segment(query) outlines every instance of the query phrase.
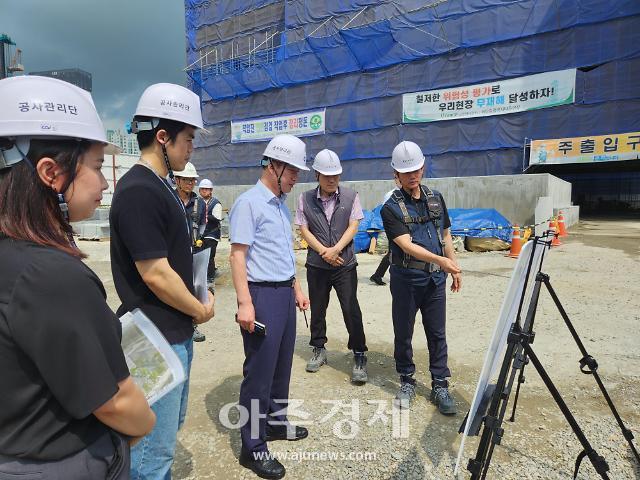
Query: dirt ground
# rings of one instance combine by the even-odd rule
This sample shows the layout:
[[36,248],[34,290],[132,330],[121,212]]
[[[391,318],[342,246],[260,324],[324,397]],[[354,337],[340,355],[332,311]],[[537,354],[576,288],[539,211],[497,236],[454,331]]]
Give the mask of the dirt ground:
[[[463,275],[463,291],[448,296],[448,339],[453,393],[460,407],[456,417],[443,417],[428,401],[429,389],[426,344],[420,322],[415,326],[414,347],[419,394],[407,417],[399,418],[390,404],[398,385],[393,356],[393,334],[391,318],[391,299],[388,287],[375,286],[368,280],[381,256],[358,254],[359,294],[369,350],[369,384],[354,387],[349,380],[352,358],[346,347],[347,336],[335,294],[328,311],[329,364],[315,374],[305,373],[305,364],[310,355],[309,332],[300,313],[289,397],[299,400],[299,416],[290,416],[294,422],[308,422],[309,438],[300,442],[278,442],[269,446],[287,468],[287,478],[354,478],[387,479],[451,478],[461,436],[456,432],[472,399],[484,356],[515,261],[501,252],[459,254]],[[640,435],[640,221],[583,221],[572,229],[564,243],[547,254],[543,267],[589,353],[598,361],[602,379],[628,428]],[[218,249],[218,261],[223,273],[216,283],[216,318],[200,328],[208,339],[195,346],[188,415],[180,436],[173,477],[179,479],[245,479],[257,477],[237,464],[240,445],[239,430],[224,426],[238,417],[236,409],[224,414],[238,398],[244,356],[238,326],[234,323],[235,299],[227,262],[229,243],[224,239]],[[592,377],[579,373],[578,362],[581,356],[547,292],[542,293],[538,311],[534,348],[596,450],[608,460],[611,479],[640,479],[640,471]],[[505,422],[503,444],[496,448],[488,478],[572,478],[575,457],[582,449],[535,371],[529,366],[521,394],[515,423]],[[112,308],[117,308],[118,302],[109,270],[109,242],[81,242],[81,248],[89,255],[88,263],[104,281]],[[478,438],[467,439],[460,478],[466,478],[466,460],[475,455]],[[305,289],[304,252],[297,252],[298,274]],[[579,478],[597,478],[597,474],[585,459]]]

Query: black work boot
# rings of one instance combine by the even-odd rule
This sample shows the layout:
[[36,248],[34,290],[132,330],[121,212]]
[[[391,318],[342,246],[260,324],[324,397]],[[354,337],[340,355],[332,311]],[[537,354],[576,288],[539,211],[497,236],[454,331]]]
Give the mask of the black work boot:
[[325,347],[313,347],[313,353],[312,357],[308,362],[306,366],[306,371],[313,373],[318,371],[321,366],[327,363],[327,353]]
[[416,395],[415,390],[415,381],[412,375],[402,375],[400,379],[401,383],[398,391],[396,395],[395,400],[398,406],[402,409],[409,408],[412,402]]
[[362,384],[366,383],[368,381],[367,364],[367,358],[364,352],[354,352],[354,364],[352,369],[351,380],[353,383]]
[[457,412],[456,402],[451,395],[448,388],[448,382],[444,379],[439,379],[435,378],[432,382],[432,388],[430,396],[430,401],[437,406],[440,412],[445,415],[455,415]]

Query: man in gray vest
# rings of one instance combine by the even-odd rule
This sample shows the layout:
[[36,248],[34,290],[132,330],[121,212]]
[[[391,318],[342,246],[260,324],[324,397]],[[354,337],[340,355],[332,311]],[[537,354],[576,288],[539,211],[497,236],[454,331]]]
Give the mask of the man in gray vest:
[[353,239],[358,229],[359,221],[364,217],[357,192],[345,187],[339,187],[339,181],[342,170],[338,156],[335,152],[325,149],[317,154],[312,167],[316,172],[318,187],[300,195],[296,212],[296,224],[299,225],[302,236],[309,245],[306,264],[308,287],[311,303],[311,337],[310,344],[313,348],[313,355],[306,367],[307,372],[317,372],[322,365],[327,363],[326,342],[326,315],[331,289],[334,288],[339,300],[345,324],[349,335],[348,348],[354,352],[354,363],[351,380],[355,383],[362,384],[368,380],[366,365],[367,359],[365,354],[367,350],[361,312],[357,298],[357,262],[354,252]]

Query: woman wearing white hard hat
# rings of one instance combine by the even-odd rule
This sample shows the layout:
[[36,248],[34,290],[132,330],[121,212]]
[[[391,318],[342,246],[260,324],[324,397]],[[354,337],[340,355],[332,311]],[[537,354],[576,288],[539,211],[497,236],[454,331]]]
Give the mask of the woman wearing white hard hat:
[[63,81],[35,76],[0,79],[0,272],[0,360],[3,370],[0,381],[3,400],[0,412],[0,478],[44,478],[48,479],[129,478],[129,447],[125,437],[141,437],[153,428],[155,417],[142,392],[132,380],[120,345],[121,329],[119,320],[107,305],[104,287],[98,277],[81,261],[84,255],[73,241],[70,221],[80,221],[92,216],[108,186],[101,170],[106,142],[103,126],[89,93]]
[[184,171],[192,152],[195,131],[203,126],[199,97],[189,90],[178,85],[159,83],[146,88],[139,100],[130,130],[136,134],[141,152],[140,160],[119,180],[114,193],[110,215],[111,235],[111,260],[114,283],[122,304],[118,310],[120,314],[139,308],[151,319],[168,341],[180,359],[187,375],[187,380],[152,405],[158,420],[153,431],[132,449],[132,478],[169,478],[175,450],[177,432],[185,419],[189,382],[189,375],[193,352],[193,325],[207,322],[213,315],[213,295],[209,294],[207,304],[202,304],[194,294],[191,231],[183,203],[165,177],[173,177],[173,171]]
[[354,352],[354,362],[351,375],[352,383],[361,384],[368,382],[366,351],[367,347],[361,311],[357,297],[357,262],[354,250],[353,239],[357,232],[360,220],[364,217],[358,194],[355,190],[339,185],[342,169],[339,157],[335,152],[325,149],[316,154],[312,168],[316,171],[317,187],[301,193],[298,199],[295,222],[300,228],[301,234],[309,246],[306,263],[307,279],[311,302],[310,343],[313,353],[305,368],[307,372],[317,372],[327,361],[326,344],[328,340],[327,335],[326,315],[331,289],[335,290],[343,315],[343,319],[349,335],[347,347]]
[[400,386],[396,398],[401,408],[408,407],[415,396],[415,386],[412,341],[416,312],[420,310],[427,339],[432,388],[430,398],[442,414],[451,415],[456,414],[456,404],[448,389],[448,379],[451,375],[448,365],[446,334],[446,276],[451,273],[453,280],[451,291],[458,292],[461,286],[461,271],[456,262],[450,231],[450,221],[442,195],[421,184],[424,171],[425,158],[419,146],[413,142],[403,141],[393,149],[391,165],[395,176],[402,187],[393,192],[382,208],[381,213],[391,252],[390,283],[395,343],[394,357],[397,371],[400,376]]
[[[301,140],[291,135],[278,135],[269,142],[264,153],[262,174],[256,185],[238,197],[229,214],[231,251],[230,262],[234,287],[237,295],[238,307],[236,319],[240,326],[246,358],[243,367],[244,378],[240,388],[239,405],[249,413],[249,419],[241,429],[241,441],[240,464],[264,478],[283,478],[286,468],[276,459],[268,455],[267,442],[275,440],[301,440],[309,434],[304,427],[289,425],[285,412],[288,396],[296,330],[296,305],[302,310],[309,309],[309,302],[295,277],[296,267],[291,225],[291,215],[285,203],[286,196],[296,183],[299,170],[306,170],[306,146]],[[254,408],[257,400],[259,412]]]
[[221,223],[223,216],[222,206],[219,200],[213,194],[213,183],[208,179],[203,179],[198,186],[199,193],[206,205],[206,222],[203,237],[203,249],[209,248],[210,252],[209,263],[207,271],[208,282],[213,283],[218,274],[215,261],[215,256],[221,233]]

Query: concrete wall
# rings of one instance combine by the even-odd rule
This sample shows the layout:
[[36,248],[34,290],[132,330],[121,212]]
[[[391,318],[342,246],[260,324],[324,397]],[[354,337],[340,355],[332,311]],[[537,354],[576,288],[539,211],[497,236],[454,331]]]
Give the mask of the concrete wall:
[[[578,222],[579,208],[571,205],[571,184],[549,174],[532,174],[530,175],[516,175],[438,178],[424,180],[429,187],[442,193],[448,208],[494,208],[514,224],[525,225],[532,225],[548,219],[562,209],[565,214],[565,223],[568,227]],[[341,182],[359,192],[363,208],[371,209],[381,203],[385,193],[396,186],[392,180]],[[107,209],[97,213],[92,220],[74,225],[74,230],[83,238],[105,238],[109,237]],[[214,186],[214,193],[221,202],[225,210],[230,209],[236,198],[252,185]],[[293,211],[295,202],[301,192],[316,187],[317,183],[303,183],[296,185],[287,199],[288,206]],[[116,173],[124,174],[134,160],[133,158],[119,158],[116,164]],[[227,231],[228,219],[226,215],[223,224],[223,234]],[[110,195],[106,195],[103,204],[110,205]],[[110,169],[109,164],[102,168]]]
[[[553,210],[571,206],[571,184],[549,174],[533,174],[531,175],[516,175],[442,178],[426,179],[425,182],[429,187],[442,193],[448,208],[494,208],[513,223],[522,225],[535,223],[536,206],[540,197],[550,197],[550,203]],[[362,181],[342,182],[342,184],[353,188],[359,192],[363,208],[372,209],[381,202],[385,193],[395,187],[393,180],[381,180],[377,181]],[[237,186],[221,186],[214,188],[214,193],[221,201],[225,209],[230,209],[236,198],[250,187],[248,184]],[[316,183],[303,183],[295,186],[287,201],[289,208],[293,209],[295,200],[301,192],[315,187]]]

